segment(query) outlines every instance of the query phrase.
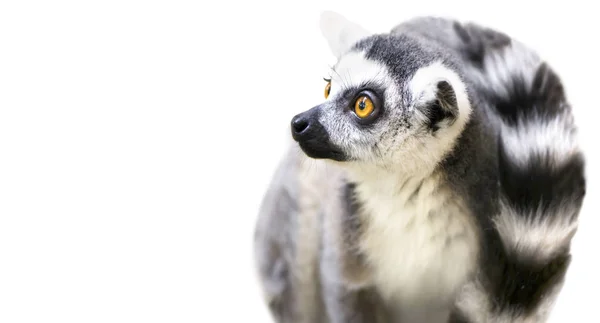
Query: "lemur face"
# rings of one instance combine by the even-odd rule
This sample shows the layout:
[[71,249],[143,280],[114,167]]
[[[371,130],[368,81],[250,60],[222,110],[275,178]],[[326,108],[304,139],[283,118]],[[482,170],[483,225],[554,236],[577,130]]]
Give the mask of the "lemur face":
[[350,164],[364,164],[387,167],[392,166],[427,165],[437,163],[443,154],[449,150],[468,119],[470,106],[464,84],[440,51],[407,36],[399,35],[371,35],[356,25],[333,13],[327,13],[322,16],[321,26],[334,54],[339,59],[330,74],[325,80],[325,102],[295,116],[291,123],[292,136],[307,155],[312,158],[329,159]]

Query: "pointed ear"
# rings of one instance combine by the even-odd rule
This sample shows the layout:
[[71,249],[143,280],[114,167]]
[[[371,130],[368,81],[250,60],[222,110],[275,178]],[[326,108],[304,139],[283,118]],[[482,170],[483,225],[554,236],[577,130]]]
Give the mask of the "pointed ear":
[[342,54],[351,48],[355,43],[361,39],[371,35],[367,30],[355,23],[348,20],[339,14],[331,11],[326,11],[321,14],[320,21],[320,25],[321,31],[328,43],[333,55],[339,58]]

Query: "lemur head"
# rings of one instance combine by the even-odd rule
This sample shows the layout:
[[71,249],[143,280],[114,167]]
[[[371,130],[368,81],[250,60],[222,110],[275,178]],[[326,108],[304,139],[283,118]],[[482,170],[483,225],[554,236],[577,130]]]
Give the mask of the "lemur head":
[[468,120],[471,109],[465,86],[456,72],[450,58],[432,44],[420,39],[401,34],[371,34],[361,27],[332,12],[324,12],[321,18],[321,29],[333,53],[338,59],[325,83],[325,102],[295,116],[291,123],[293,137],[305,153],[312,158],[334,160],[346,165],[390,168],[399,167],[408,170],[423,167],[432,168],[450,151]]

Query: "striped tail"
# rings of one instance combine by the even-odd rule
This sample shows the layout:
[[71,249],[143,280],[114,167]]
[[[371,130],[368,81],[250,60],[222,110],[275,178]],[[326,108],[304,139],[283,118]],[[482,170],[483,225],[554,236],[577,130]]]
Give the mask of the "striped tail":
[[[486,243],[490,249],[484,252],[484,266],[475,281],[469,284],[461,295],[452,322],[543,322],[547,319],[557,294],[561,290],[564,277],[570,262],[570,243],[577,229],[578,217],[585,194],[584,158],[577,143],[576,126],[559,77],[544,63],[530,64],[529,75],[513,74],[504,91],[496,96],[496,112],[501,122],[498,150],[500,193],[500,212],[492,219],[495,229],[485,233]],[[518,57],[504,59],[509,60],[518,61]],[[518,70],[527,72],[527,66]]]

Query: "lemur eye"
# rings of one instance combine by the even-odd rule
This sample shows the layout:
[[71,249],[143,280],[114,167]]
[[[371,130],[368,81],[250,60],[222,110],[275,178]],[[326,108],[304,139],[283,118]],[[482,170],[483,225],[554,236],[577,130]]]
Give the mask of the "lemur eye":
[[327,99],[330,93],[331,89],[331,82],[332,81],[328,80],[324,91],[324,95],[326,99]]
[[373,113],[374,109],[374,105],[370,97],[366,96],[367,95],[363,95],[359,97],[358,97],[356,101],[355,102],[354,112],[359,118],[363,119],[368,117]]

